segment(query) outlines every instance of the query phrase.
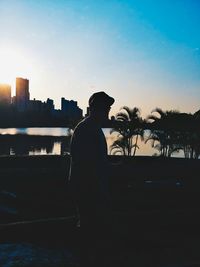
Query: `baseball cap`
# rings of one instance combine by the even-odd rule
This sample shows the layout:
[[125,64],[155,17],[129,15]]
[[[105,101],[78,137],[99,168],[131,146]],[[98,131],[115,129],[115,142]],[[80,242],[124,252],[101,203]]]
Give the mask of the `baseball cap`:
[[115,102],[114,98],[111,97],[104,92],[102,91],[98,92],[97,92],[92,95],[89,99],[89,106],[95,107],[95,106],[99,107],[104,106],[110,106]]

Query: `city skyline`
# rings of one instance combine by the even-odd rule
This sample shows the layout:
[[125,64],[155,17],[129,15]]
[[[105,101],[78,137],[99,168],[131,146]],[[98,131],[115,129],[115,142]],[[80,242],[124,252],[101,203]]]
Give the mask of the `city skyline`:
[[114,97],[116,101],[111,110],[111,115],[115,115],[119,111],[120,107],[126,105],[132,107],[136,106],[140,108],[144,117],[156,107],[160,107],[164,109],[176,109],[182,112],[194,112],[199,110],[200,96],[200,30],[198,26],[200,22],[199,13],[200,5],[199,1],[168,1],[164,3],[160,1],[122,1],[118,0],[104,1],[91,1],[87,0],[79,1],[28,1],[18,0],[14,1],[0,1],[0,8],[1,13],[0,20],[0,82],[11,84],[13,89],[15,77],[20,76],[30,78],[31,98],[44,100],[51,96],[55,101],[56,108],[60,108],[60,97],[64,95],[71,99],[76,99],[85,114],[89,96],[96,91],[104,91]]
[[[28,109],[29,108],[25,106],[28,102],[32,103],[36,102],[40,102],[44,104],[45,100],[43,103],[42,100],[34,98],[32,100],[30,96],[29,83],[29,79],[20,77],[16,77],[15,91],[12,95],[11,92],[12,86],[9,84],[3,83],[2,84],[0,80],[0,104],[6,105],[15,104],[17,105],[19,110],[24,111]],[[66,113],[68,112],[68,108],[70,107],[66,106],[71,103],[72,107],[76,109],[76,108],[80,108],[78,106],[78,102],[72,99],[68,100],[64,98],[66,97],[61,96],[60,99],[60,109],[55,109],[56,110],[60,110],[65,112]],[[54,104],[54,100],[50,98],[50,95],[46,100],[46,103],[50,105],[53,109],[55,108]],[[22,104],[22,109],[21,107]]]
[[57,126],[59,125],[62,126],[68,125],[79,122],[83,117],[83,110],[79,108],[77,101],[64,99],[66,98],[61,96],[61,109],[55,109],[54,100],[48,97],[46,101],[42,101],[38,99],[30,99],[29,80],[17,76],[16,81],[16,88],[15,95],[11,96],[11,86],[4,84],[0,84],[0,121],[1,127],[15,127],[12,125],[21,126]]

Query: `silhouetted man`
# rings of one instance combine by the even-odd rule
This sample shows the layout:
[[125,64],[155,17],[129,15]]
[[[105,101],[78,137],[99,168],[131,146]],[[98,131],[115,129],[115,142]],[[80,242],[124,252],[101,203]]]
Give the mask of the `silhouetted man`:
[[[102,249],[102,245],[106,247],[109,241],[109,237],[111,230],[111,216],[109,186],[109,179],[108,181],[109,170],[107,158],[107,145],[105,137],[101,128],[107,120],[111,105],[114,103],[114,98],[110,97],[104,92],[96,92],[89,99],[89,107],[90,113],[88,117],[81,121],[75,129],[74,132],[71,143],[71,162],[70,183],[78,208],[80,216],[80,223],[82,246],[82,266],[93,266],[97,267],[98,263],[91,260],[89,265],[88,259],[96,253],[106,254],[106,250]],[[100,260],[98,256],[98,261],[100,264]],[[103,258],[106,255],[102,255]]]

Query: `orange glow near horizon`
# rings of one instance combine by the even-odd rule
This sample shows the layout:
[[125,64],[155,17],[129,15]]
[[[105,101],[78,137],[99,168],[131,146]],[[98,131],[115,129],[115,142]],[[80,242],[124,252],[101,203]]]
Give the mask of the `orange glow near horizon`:
[[19,50],[17,47],[4,45],[0,45],[0,63],[1,61],[0,68],[0,83],[2,84],[6,84],[11,85],[13,94],[13,90],[15,89],[15,83],[16,77],[22,77],[26,78],[27,77],[29,78],[34,71],[33,67],[30,61],[30,57],[26,55],[26,52]]

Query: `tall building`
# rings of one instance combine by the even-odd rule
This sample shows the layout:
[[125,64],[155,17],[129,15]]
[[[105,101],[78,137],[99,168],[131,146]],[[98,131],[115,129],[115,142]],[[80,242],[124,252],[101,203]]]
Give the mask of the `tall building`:
[[10,105],[11,103],[11,86],[7,84],[0,84],[0,105]]
[[16,78],[16,104],[19,111],[23,111],[27,110],[30,97],[29,90],[29,80],[27,79],[20,78]]
[[74,120],[78,120],[82,118],[82,109],[79,108],[77,104],[77,101],[70,100],[66,100],[63,96],[61,99],[61,110],[63,115],[64,115],[70,119]]
[[34,98],[33,100],[29,100],[28,109],[29,111],[34,112],[42,112],[43,110],[43,105],[42,101],[38,100],[37,100]]
[[54,109],[54,101],[52,99],[48,98],[47,99],[47,100],[45,104],[46,104],[46,110],[51,113],[53,113]]

